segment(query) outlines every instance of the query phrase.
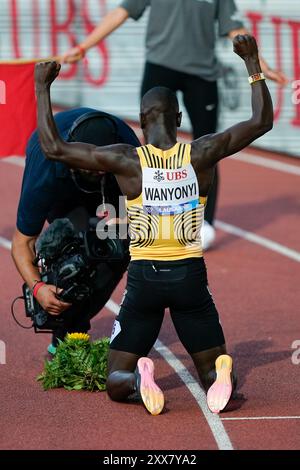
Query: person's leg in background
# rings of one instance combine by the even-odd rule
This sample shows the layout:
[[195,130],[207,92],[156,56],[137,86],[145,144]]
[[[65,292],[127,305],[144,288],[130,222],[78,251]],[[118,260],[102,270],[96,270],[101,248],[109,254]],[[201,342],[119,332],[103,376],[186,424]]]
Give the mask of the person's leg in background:
[[[196,139],[208,134],[215,133],[217,129],[219,99],[217,82],[210,82],[195,76],[184,74],[183,97],[184,103],[190,119],[193,131],[193,138]],[[214,221],[217,204],[219,181],[219,175],[217,165],[215,171],[215,175],[213,183],[209,193],[207,205],[205,211],[205,220],[202,231],[203,243],[203,248],[208,249],[213,243],[215,238]]]
[[146,62],[144,70],[144,74],[141,87],[141,97],[143,97],[145,93],[154,87],[161,86],[169,88],[176,93],[180,86],[180,72],[174,71],[162,66]]

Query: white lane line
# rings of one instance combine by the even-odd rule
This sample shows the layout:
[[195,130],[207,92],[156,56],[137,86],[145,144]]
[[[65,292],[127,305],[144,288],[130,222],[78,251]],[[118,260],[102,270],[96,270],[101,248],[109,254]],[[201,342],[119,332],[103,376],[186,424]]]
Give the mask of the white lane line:
[[8,240],[0,236],[0,246],[3,246],[1,247],[8,249],[6,250],[11,250],[11,242]]
[[[300,166],[295,165],[282,162],[268,158],[262,157],[246,152],[241,152],[229,157],[231,160],[235,160],[278,171],[299,176],[300,176]],[[25,167],[25,158],[20,156],[12,156],[1,159],[0,161],[22,167]],[[179,140],[186,143],[190,141],[183,138]],[[137,136],[141,139],[141,134]]]
[[[206,401],[206,395],[199,385],[180,360],[158,339],[153,347],[173,369],[180,378],[195,399],[207,421],[219,449],[220,450],[233,450],[233,447],[229,437],[218,415],[212,414],[208,409]],[[120,307],[111,299],[107,302],[106,306],[110,311],[116,315],[119,313]]]
[[[254,233],[246,231],[240,228],[224,222],[219,220],[215,221],[215,226],[219,229],[227,233],[229,233],[244,239],[250,242],[257,244],[286,257],[287,257],[295,261],[300,262],[300,253],[297,251],[289,248],[285,246],[266,238],[258,235]],[[0,236],[0,246],[1,246],[10,250],[11,248],[11,242],[8,240]]]
[[[262,157],[251,153],[249,150],[245,150],[229,157],[228,158],[250,164],[286,173],[295,175],[300,176],[300,166],[275,160],[271,158]],[[1,159],[1,161],[23,167],[25,166],[25,158],[21,156],[12,156]],[[143,134],[139,126],[134,124],[130,122],[130,125],[136,133],[141,140],[143,138]],[[186,143],[190,143],[190,139],[180,135],[180,141]]]
[[[300,166],[298,166],[263,157],[258,156],[247,153],[242,152],[235,155],[229,157],[231,160],[235,160],[274,170],[286,173],[295,175],[300,176]],[[25,167],[25,158],[20,156],[12,156],[1,159],[0,161],[22,167]],[[187,143],[189,141],[185,139],[179,139],[182,141]]]
[[268,416],[264,416],[260,417],[239,417],[233,418],[235,417],[229,418],[221,418],[222,421],[233,421],[252,420],[276,420],[295,419],[300,419],[300,416],[278,416],[274,417]]
[[275,170],[291,174],[300,176],[300,166],[298,166],[286,163],[271,159],[255,155],[246,152],[242,152],[228,158],[233,159],[243,162]]
[[217,220],[214,225],[219,229],[227,233],[229,233],[242,238],[250,242],[257,244],[286,257],[287,257],[295,261],[300,262],[300,253],[297,251],[280,244],[269,239],[258,235],[254,233],[247,231],[233,225]]
[[207,406],[206,395],[200,386],[178,358],[159,340],[157,340],[154,346],[156,350],[173,369],[180,378],[195,399],[201,410],[210,428],[216,442],[220,450],[234,450],[232,444],[219,416],[210,412]]
[[[251,149],[249,149],[238,153],[229,157],[228,158],[250,164],[291,174],[300,176],[300,166],[295,165],[282,162],[275,160],[271,158],[262,157],[251,153]],[[137,124],[129,123],[130,125],[138,135],[139,138],[142,138],[143,136],[138,125]],[[191,139],[180,134],[179,138],[180,142],[186,143],[190,143]]]
[[2,162],[8,163],[11,164],[22,167],[23,169],[25,166],[25,159],[24,157],[16,156],[10,156],[12,157],[7,157],[0,160]]

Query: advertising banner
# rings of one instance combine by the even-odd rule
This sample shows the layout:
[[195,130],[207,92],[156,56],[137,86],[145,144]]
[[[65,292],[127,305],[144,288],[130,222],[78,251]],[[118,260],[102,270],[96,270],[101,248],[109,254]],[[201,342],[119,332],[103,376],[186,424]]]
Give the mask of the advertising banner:
[[[145,54],[145,35],[148,16],[147,11],[139,21],[129,20],[108,38],[90,51],[83,62],[63,67],[59,80],[54,84],[52,97],[55,103],[64,106],[89,106],[99,108],[137,122],[139,114],[140,86],[143,70]],[[261,147],[287,153],[300,157],[300,8],[298,0],[236,0],[238,7],[246,26],[257,38],[262,56],[272,68],[283,70],[290,79],[289,86],[282,88],[269,81],[275,112],[275,124],[273,130],[254,144]],[[81,41],[96,25],[109,10],[119,5],[120,0],[0,0],[0,59],[46,57],[63,53],[71,46]],[[223,76],[220,80],[221,105],[218,128],[222,129],[251,116],[251,98],[246,69],[241,59],[233,54],[231,40],[221,38],[218,45],[218,56],[223,65]],[[188,116],[184,112],[183,129],[190,131],[190,126]]]

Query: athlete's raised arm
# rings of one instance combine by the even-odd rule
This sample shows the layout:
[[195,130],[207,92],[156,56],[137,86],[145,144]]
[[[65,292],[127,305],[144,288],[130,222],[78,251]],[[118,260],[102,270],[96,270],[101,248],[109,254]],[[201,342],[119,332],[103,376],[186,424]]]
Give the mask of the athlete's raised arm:
[[60,65],[55,62],[38,63],[35,67],[35,78],[38,113],[38,130],[41,147],[47,159],[58,161],[64,163],[73,168],[77,168],[94,171],[105,171],[114,173],[115,175],[128,176],[134,176],[136,172],[136,151],[134,146],[123,144],[119,144],[100,147],[90,144],[82,143],[67,143],[59,136],[53,116],[50,95],[50,88],[52,83],[59,74]]
[[248,120],[233,126],[223,132],[208,135],[192,142],[192,158],[196,166],[199,170],[208,168],[213,166],[220,160],[241,150],[272,129],[273,125],[273,107],[271,97],[266,83],[261,74],[261,69],[259,61],[258,50],[255,38],[248,35],[239,35],[233,40],[234,48],[234,52],[240,56],[244,61],[252,82],[252,117]]

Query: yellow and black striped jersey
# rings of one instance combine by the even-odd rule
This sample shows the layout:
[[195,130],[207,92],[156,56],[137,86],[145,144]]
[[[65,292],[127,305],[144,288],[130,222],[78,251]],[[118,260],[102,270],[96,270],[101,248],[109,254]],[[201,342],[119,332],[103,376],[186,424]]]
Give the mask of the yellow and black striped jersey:
[[142,192],[135,200],[127,200],[127,208],[131,241],[130,250],[132,260],[159,260],[163,261],[176,260],[202,256],[202,249],[200,231],[203,220],[206,198],[200,197],[197,177],[191,163],[191,144],[178,143],[173,147],[164,151],[149,144],[138,148],[137,150],[142,170]]

